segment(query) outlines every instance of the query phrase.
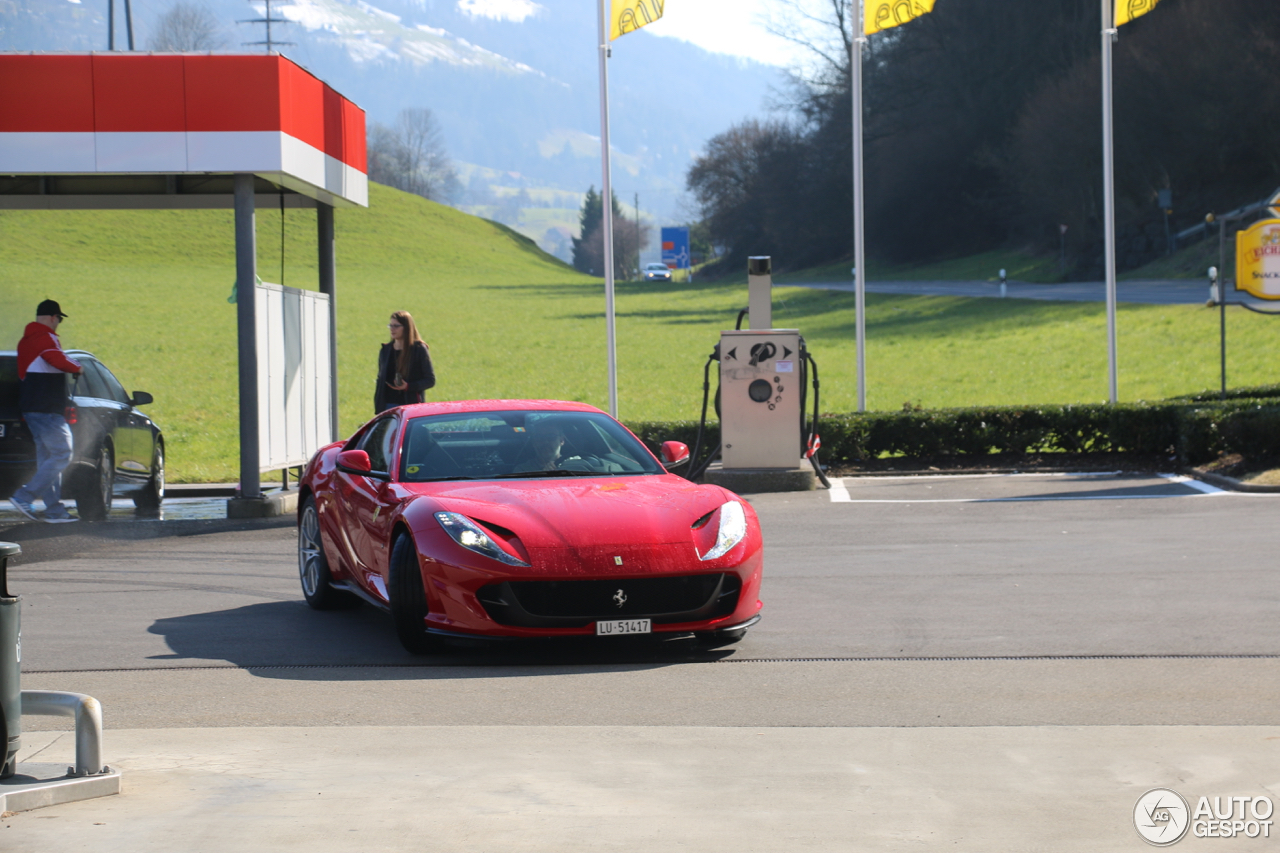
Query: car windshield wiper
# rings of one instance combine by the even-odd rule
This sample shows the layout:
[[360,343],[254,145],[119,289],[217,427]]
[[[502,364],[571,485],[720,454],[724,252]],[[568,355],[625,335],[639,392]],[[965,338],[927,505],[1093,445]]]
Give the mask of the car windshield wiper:
[[495,475],[494,479],[519,478],[556,477],[591,476],[612,476],[604,472],[557,469],[544,470]]

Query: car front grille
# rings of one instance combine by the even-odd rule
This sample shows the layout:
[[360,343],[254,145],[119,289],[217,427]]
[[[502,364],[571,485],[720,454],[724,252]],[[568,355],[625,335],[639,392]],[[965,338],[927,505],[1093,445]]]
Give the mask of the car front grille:
[[527,627],[581,627],[601,619],[650,618],[656,625],[700,621],[730,614],[736,608],[741,588],[740,577],[731,573],[600,580],[514,581],[484,586],[477,595],[490,617],[500,624]]

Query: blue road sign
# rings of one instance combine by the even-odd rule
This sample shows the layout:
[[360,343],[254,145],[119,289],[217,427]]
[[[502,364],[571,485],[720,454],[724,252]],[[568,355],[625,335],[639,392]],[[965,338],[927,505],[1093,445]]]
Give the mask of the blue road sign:
[[688,227],[662,227],[661,232],[662,262],[670,269],[688,269],[690,265],[690,254],[689,231]]

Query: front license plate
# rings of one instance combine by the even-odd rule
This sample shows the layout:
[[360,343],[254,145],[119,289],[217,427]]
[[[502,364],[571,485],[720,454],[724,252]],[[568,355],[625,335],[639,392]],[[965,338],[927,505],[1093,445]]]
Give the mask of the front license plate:
[[651,633],[651,619],[633,619],[629,620],[610,620],[596,621],[596,636],[612,636],[632,634],[646,634]]

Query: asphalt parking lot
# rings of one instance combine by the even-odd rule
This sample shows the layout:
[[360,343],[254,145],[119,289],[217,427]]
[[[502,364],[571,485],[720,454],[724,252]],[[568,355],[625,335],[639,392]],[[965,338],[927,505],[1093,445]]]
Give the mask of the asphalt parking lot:
[[[40,545],[11,567],[11,587],[24,596],[23,687],[91,693],[105,705],[108,761],[126,771],[122,796],[11,816],[0,831],[4,846],[31,852],[90,842],[100,849],[417,849],[425,832],[440,850],[595,850],[883,850],[924,845],[961,849],[1146,849],[1132,826],[1133,803],[1144,790],[1164,784],[1214,796],[1271,791],[1280,737],[1280,582],[1274,570],[1276,496],[1229,493],[1172,476],[1040,475],[846,479],[830,492],[750,496],[766,535],[765,619],[740,644],[715,654],[676,645],[579,645],[459,651],[428,660],[402,652],[386,617],[368,608],[346,613],[312,613],[297,591],[291,526],[132,539],[78,534],[59,550]],[[71,738],[55,730],[27,733],[23,758],[65,759]],[[1258,849],[1265,840],[1186,838],[1183,849]]]

